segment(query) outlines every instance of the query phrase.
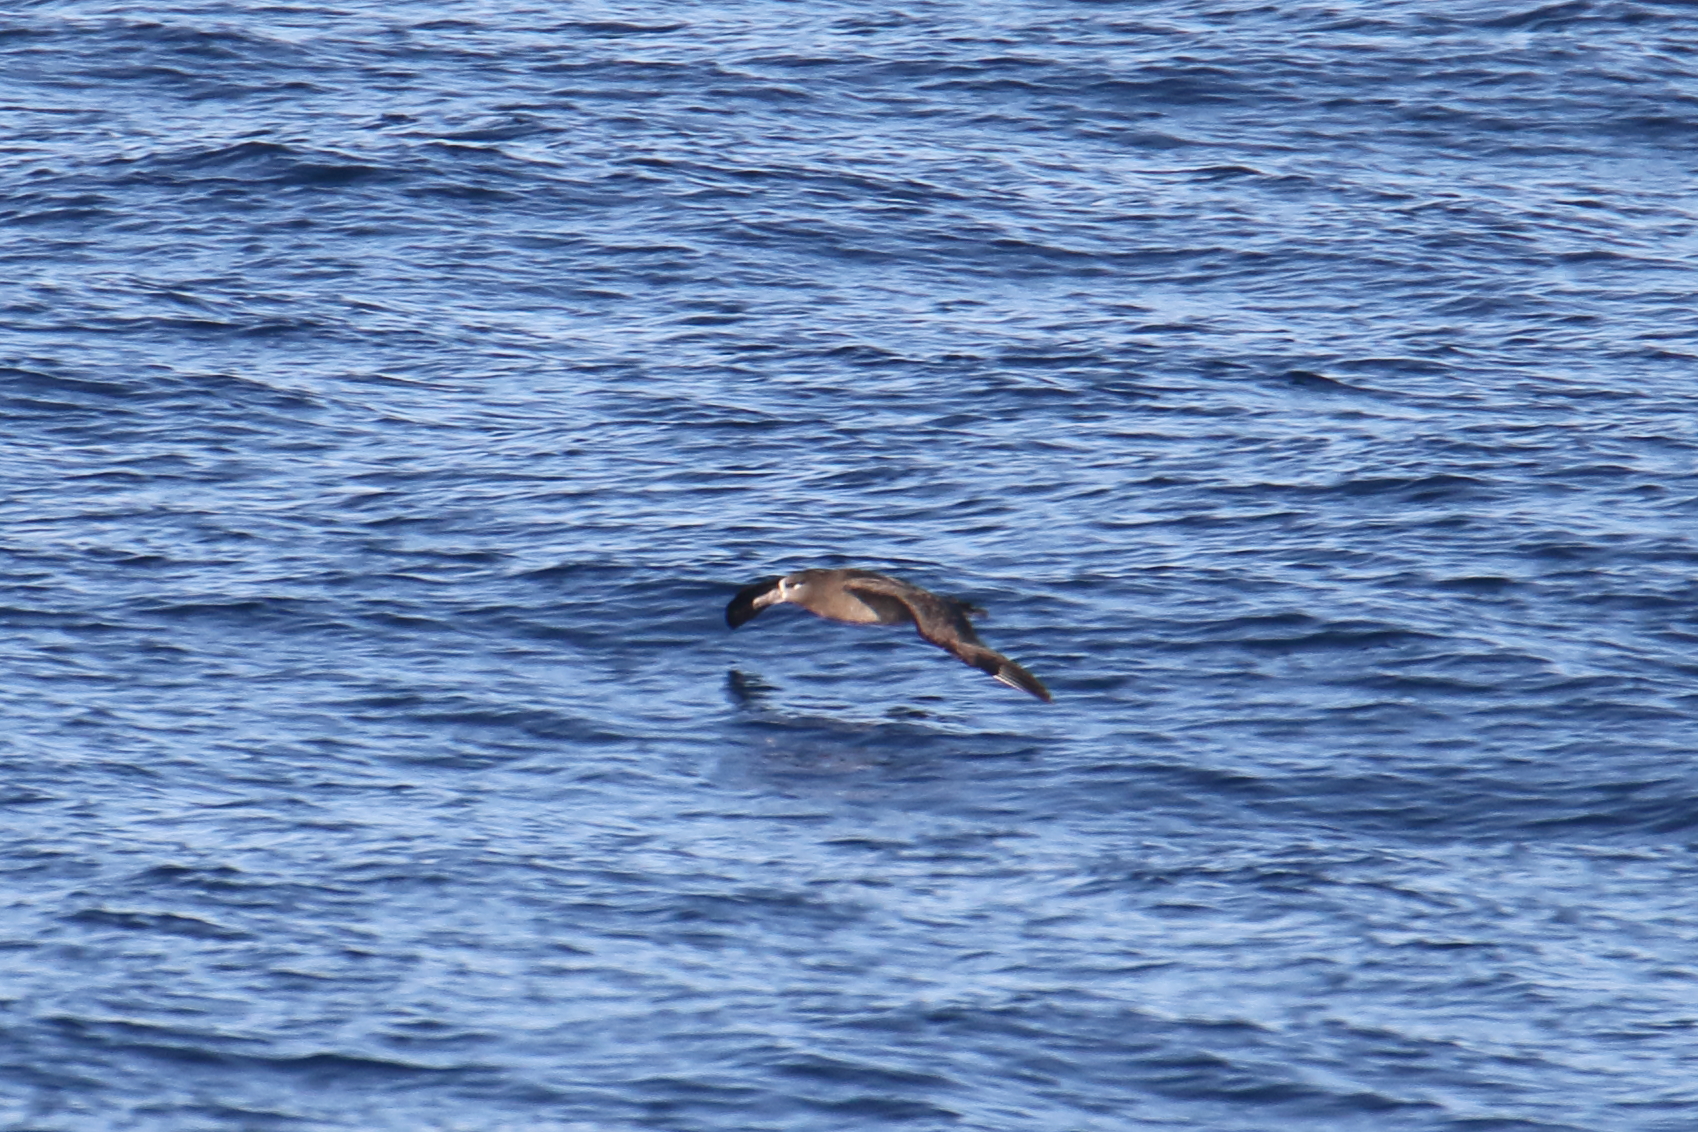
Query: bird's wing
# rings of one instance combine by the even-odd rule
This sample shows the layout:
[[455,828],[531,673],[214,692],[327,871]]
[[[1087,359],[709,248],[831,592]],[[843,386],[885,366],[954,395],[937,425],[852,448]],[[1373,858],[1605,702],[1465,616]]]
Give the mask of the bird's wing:
[[847,580],[845,587],[857,593],[901,601],[909,609],[920,635],[926,640],[944,649],[964,662],[985,672],[1004,684],[1027,692],[1047,702],[1052,698],[1040,680],[1012,660],[983,644],[969,621],[969,615],[976,607],[956,599],[940,597],[916,586],[880,575],[870,575]]
[[929,622],[939,626],[939,632],[952,632],[965,642],[977,644],[979,640],[969,620],[971,616],[982,615],[984,611],[968,602],[941,596],[901,580],[868,571],[855,571],[844,581],[844,587],[863,600],[871,599],[875,602],[894,600],[905,606],[910,616],[921,628],[921,634],[935,643],[943,644],[927,634],[924,625]]

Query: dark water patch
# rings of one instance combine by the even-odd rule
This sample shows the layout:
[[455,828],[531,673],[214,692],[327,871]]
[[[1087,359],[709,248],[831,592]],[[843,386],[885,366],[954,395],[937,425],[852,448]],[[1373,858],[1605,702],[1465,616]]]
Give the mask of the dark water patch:
[[1332,486],[1328,490],[1351,496],[1391,496],[1416,503],[1426,503],[1469,496],[1488,485],[1485,481],[1471,476],[1440,473],[1421,477],[1368,477],[1343,481]]
[[1499,576],[1483,575],[1442,579],[1433,583],[1437,588],[1468,593],[1495,594],[1500,593],[1519,584],[1512,579]]
[[621,38],[633,36],[662,35],[688,28],[689,24],[684,22],[647,24],[607,20],[593,21],[573,21],[561,26],[567,29],[596,37]]

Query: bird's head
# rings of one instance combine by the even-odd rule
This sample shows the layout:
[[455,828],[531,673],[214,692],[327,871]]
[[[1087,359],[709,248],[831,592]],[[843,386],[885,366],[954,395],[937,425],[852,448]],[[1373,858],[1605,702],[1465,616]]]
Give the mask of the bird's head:
[[793,599],[784,590],[788,579],[771,576],[740,589],[727,606],[725,615],[728,626],[734,630],[751,619],[767,606]]

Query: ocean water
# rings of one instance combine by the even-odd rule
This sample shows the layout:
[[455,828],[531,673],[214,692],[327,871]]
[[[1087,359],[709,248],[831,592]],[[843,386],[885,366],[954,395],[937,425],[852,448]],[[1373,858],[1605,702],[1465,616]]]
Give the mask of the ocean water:
[[[0,17],[0,1121],[5,1132],[803,1132],[879,1128],[989,1132],[1691,1132],[1698,1102],[1698,11],[1686,3],[831,2],[166,4],[24,1]],[[723,605],[752,579],[815,564],[877,568],[987,607],[983,635],[1050,685],[1053,705],[1000,686],[902,630],[847,628],[780,607],[732,634]]]

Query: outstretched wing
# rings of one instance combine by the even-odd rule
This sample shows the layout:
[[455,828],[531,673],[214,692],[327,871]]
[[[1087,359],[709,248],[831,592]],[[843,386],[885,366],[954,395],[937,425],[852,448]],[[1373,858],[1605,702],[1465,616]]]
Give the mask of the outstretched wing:
[[966,602],[933,594],[921,588],[881,575],[868,574],[864,577],[858,576],[845,583],[845,587],[862,596],[898,600],[908,607],[919,633],[924,639],[944,649],[964,662],[985,672],[1000,682],[1048,702],[1053,699],[1041,681],[1012,660],[983,644],[968,618],[980,609]]

